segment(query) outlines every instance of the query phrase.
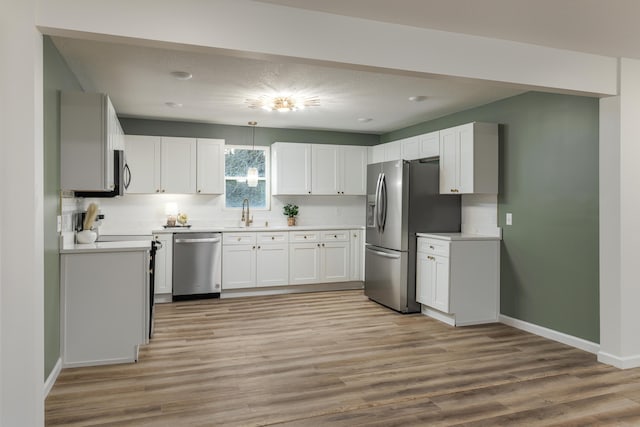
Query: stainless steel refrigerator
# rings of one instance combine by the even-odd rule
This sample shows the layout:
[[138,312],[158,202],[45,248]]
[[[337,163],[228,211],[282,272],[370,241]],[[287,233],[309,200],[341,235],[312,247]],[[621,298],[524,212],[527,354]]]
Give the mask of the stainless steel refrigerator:
[[367,171],[367,217],[365,263],[365,295],[372,300],[402,313],[420,312],[420,304],[416,302],[416,232],[459,232],[461,227],[461,201],[459,195],[439,195],[439,158],[428,159],[409,161],[400,160],[373,164],[369,165]]

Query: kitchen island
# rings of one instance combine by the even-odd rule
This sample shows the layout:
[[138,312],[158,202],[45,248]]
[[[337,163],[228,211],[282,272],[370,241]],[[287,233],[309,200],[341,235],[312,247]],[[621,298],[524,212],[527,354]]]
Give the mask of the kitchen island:
[[150,322],[149,258],[151,245],[149,241],[100,242],[90,244],[63,244],[60,250],[61,276],[61,350],[63,367],[71,367],[133,362],[138,359],[138,346],[148,343]]

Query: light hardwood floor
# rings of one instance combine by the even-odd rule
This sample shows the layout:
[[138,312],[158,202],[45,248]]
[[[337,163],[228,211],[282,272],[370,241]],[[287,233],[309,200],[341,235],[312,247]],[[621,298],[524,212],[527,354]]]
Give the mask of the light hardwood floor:
[[248,426],[267,425],[306,426],[409,425],[530,426],[640,425],[640,369],[623,371],[597,363],[594,355],[499,324],[471,327],[453,328],[419,314],[403,316],[369,301],[360,291],[333,292],[219,300],[206,300],[157,305],[156,332],[150,344],[141,350],[139,363],[63,370],[46,401],[46,425],[181,426]]

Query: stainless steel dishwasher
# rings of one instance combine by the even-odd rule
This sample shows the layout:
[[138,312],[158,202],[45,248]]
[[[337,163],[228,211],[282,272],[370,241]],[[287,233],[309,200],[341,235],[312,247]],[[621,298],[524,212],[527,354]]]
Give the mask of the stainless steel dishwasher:
[[199,232],[191,233],[175,233],[173,240],[173,300],[200,298],[212,298],[219,297],[221,288],[221,259],[222,237],[221,233]]

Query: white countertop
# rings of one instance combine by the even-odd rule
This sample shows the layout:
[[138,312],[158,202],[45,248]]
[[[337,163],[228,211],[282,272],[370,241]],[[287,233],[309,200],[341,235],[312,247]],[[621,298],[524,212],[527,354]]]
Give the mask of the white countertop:
[[179,227],[163,228],[152,230],[153,234],[170,233],[184,233],[207,232],[248,232],[283,231],[296,231],[319,230],[333,230],[356,229],[364,230],[365,226],[343,225],[309,225],[307,226],[260,226],[238,227],[233,226],[229,227],[193,227],[189,228],[183,227]]
[[129,241],[97,242],[90,244],[79,244],[69,243],[64,245],[59,251],[60,254],[85,253],[113,252],[136,251],[150,250],[151,244],[151,240]]
[[463,233],[416,233],[417,237],[422,237],[443,240],[449,241],[466,240],[489,240],[498,241],[502,239],[497,236],[484,235]]

